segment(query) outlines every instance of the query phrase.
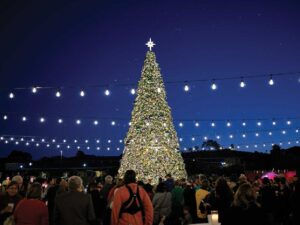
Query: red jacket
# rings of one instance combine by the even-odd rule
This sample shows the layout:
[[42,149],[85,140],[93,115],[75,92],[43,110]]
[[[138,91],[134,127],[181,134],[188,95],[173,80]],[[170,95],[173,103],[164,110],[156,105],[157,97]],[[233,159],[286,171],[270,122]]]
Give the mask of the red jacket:
[[[130,196],[130,194],[128,190],[125,186],[121,186],[116,192],[113,201],[111,219],[111,225],[126,225],[130,224],[135,225],[152,225],[153,221],[153,208],[152,203],[146,191],[141,187],[139,187],[139,194],[143,205],[145,216],[145,220],[143,224],[142,213],[143,212],[139,211],[136,214],[132,215],[128,213],[122,213],[120,216],[120,210],[122,206],[122,204],[128,200]],[[135,183],[131,183],[127,185],[132,189],[135,194],[137,190],[137,184]]]
[[48,217],[48,211],[47,207],[44,202],[41,201],[36,199],[22,199],[24,200],[20,201],[16,208],[14,212],[14,220],[15,218],[16,225],[47,225],[49,224]]

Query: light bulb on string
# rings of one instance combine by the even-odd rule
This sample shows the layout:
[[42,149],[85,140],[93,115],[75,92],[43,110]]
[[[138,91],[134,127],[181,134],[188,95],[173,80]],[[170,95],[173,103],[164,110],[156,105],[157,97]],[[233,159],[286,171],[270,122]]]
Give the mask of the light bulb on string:
[[259,120],[257,123],[257,126],[261,126],[262,124]]
[[297,130],[294,132],[299,133],[299,129],[295,129]]
[[231,134],[230,136],[229,134],[229,138],[233,139],[231,138],[235,137]]
[[23,123],[24,122],[28,121],[27,120],[27,119],[24,115],[22,118]]
[[270,86],[273,86],[274,85],[274,81],[272,77],[272,75],[270,75],[270,77],[269,82],[268,82]]
[[97,150],[100,150],[100,147],[97,147]]
[[179,124],[179,127],[183,127],[183,123],[181,121]]
[[100,123],[96,120],[94,120],[93,124],[96,126]]
[[286,134],[286,131],[284,130],[283,129],[282,134]]
[[35,93],[33,94],[37,93],[37,87],[32,87],[31,91],[33,92],[31,93]]
[[274,126],[277,124],[276,121],[273,120],[272,123],[273,127]]
[[211,86],[212,91],[213,90],[216,90],[217,88],[217,86],[214,79],[213,80]]
[[109,89],[106,89],[104,93],[106,96],[109,96],[111,93]]
[[287,125],[291,125],[291,121],[289,120],[285,123],[287,123]]
[[216,126],[215,122],[211,122],[211,126],[214,127]]
[[116,122],[115,121],[111,121],[111,125],[114,126],[116,125]]
[[195,124],[196,127],[199,127],[199,123],[197,121]]
[[268,136],[272,136],[272,132],[267,133],[270,135]]
[[81,120],[79,119],[77,119],[76,122],[77,125],[80,125],[81,124]]
[[131,94],[134,95],[136,94],[136,91],[133,87],[130,91]]
[[43,117],[40,118],[40,123],[44,123],[45,122],[45,118]]
[[255,133],[255,136],[258,137],[259,137],[259,133]]
[[243,121],[242,126],[246,126],[246,122],[244,122]]
[[226,125],[227,127],[231,127],[231,124],[229,120]]
[[58,89],[55,94],[56,97],[59,98],[61,97],[61,93]]
[[6,116],[5,114],[3,117],[3,120],[7,120],[8,118],[7,114]]
[[246,83],[245,83],[243,78],[241,78],[240,87],[243,88],[246,86]]
[[85,96],[85,94],[84,90],[81,90],[80,92],[80,96],[83,97]]
[[10,93],[9,94],[9,98],[12,99],[15,97],[14,93],[12,92]]
[[97,138],[96,143],[100,143],[100,140],[98,139]]
[[63,123],[63,119],[59,118],[58,121],[59,124],[62,124]]
[[187,92],[191,89],[190,88],[188,84],[186,83],[184,86],[184,91]]
[[246,138],[246,134],[242,134],[242,137],[245,138]]

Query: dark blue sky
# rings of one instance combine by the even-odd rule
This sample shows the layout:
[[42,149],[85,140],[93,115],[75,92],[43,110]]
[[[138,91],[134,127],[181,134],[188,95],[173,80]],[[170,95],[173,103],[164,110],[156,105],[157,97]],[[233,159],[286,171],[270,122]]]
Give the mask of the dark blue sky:
[[[56,143],[47,148],[44,142],[38,148],[32,141],[28,147],[19,139],[19,145],[15,145],[15,140],[5,144],[4,140],[0,142],[0,156],[4,156],[14,149],[28,150],[36,158],[55,154],[74,155],[78,146],[88,154],[107,155],[120,155],[124,146],[118,142],[125,137],[135,96],[129,94],[130,86],[119,86],[123,84],[137,84],[147,49],[145,45],[150,36],[156,44],[154,49],[165,82],[234,77],[262,74],[271,74],[300,71],[300,1],[176,1],[60,1],[48,3],[37,1],[0,1],[0,74],[1,78],[0,103],[0,135],[36,136],[35,141],[56,139]],[[248,151],[263,151],[270,150],[270,143],[282,143],[283,147],[293,146],[300,137],[296,130],[300,125],[300,75],[293,74],[286,76],[274,76],[275,86],[268,86],[268,77],[245,80],[247,84],[243,90],[239,86],[239,80],[217,80],[218,90],[213,92],[210,88],[210,82],[190,82],[191,89],[188,93],[183,91],[183,84],[166,84],[168,102],[171,107],[178,136],[182,138],[181,149],[201,144],[205,136],[215,140],[220,135],[218,142],[225,146],[232,144]],[[55,98],[55,89],[41,89],[34,95],[29,90],[17,90],[13,88],[34,86],[53,87],[63,87],[61,99]],[[103,85],[110,85],[111,96],[105,97]],[[85,88],[86,94],[84,98],[79,97],[80,88]],[[215,128],[210,127],[211,120],[220,120]],[[47,119],[43,125],[37,121],[42,116]],[[100,121],[98,126],[92,125],[94,117]],[[9,99],[8,94],[12,91],[15,95],[15,99]],[[278,118],[276,126],[272,126],[272,118]],[[242,126],[243,119],[248,119],[246,128]],[[79,118],[83,123],[78,126],[74,121]],[[56,123],[58,118],[64,118],[63,124]],[[227,120],[231,120],[232,124],[230,128],[226,127]],[[25,123],[20,120],[22,116],[29,118]],[[61,144],[59,149],[56,145],[67,139],[66,144]],[[116,126],[109,125],[113,119],[117,122]],[[196,120],[200,123],[200,127],[195,127]],[[3,120],[4,115],[8,116],[8,120]],[[179,127],[179,122],[183,122],[183,127]],[[247,134],[246,138],[241,137],[243,133]],[[102,87],[90,87],[97,84]],[[291,125],[286,124],[290,118]],[[94,141],[100,139],[99,145]],[[260,120],[262,125],[256,126]],[[230,134],[235,135],[231,140]],[[87,145],[85,139],[90,140]],[[67,143],[71,148],[67,149]]]

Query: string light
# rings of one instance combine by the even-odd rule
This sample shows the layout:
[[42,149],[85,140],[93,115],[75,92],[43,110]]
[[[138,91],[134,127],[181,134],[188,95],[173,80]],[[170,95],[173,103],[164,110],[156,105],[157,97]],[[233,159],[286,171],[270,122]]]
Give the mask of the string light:
[[37,87],[32,87],[32,93],[35,93],[33,94],[37,93]]
[[287,125],[291,125],[291,121],[289,119],[287,122]]
[[58,121],[59,124],[63,123],[63,119],[59,118]]
[[228,121],[226,125],[227,127],[231,127],[231,123]]
[[263,124],[260,122],[261,121],[257,122],[257,126],[261,126]]
[[110,90],[108,89],[106,89],[104,93],[107,97],[108,96],[110,95]]
[[15,97],[14,93],[12,92],[10,93],[9,94],[9,98],[12,99]]
[[185,83],[184,87],[184,91],[187,92],[191,89],[190,88],[187,83],[186,85]]
[[242,126],[246,126],[246,122],[244,122],[243,121]]
[[179,127],[183,127],[183,123],[181,121],[179,124]]
[[283,129],[282,134],[286,134],[286,131],[284,130]]
[[136,94],[136,92],[134,88],[133,87],[130,91],[131,94],[134,95]]
[[270,86],[273,86],[274,85],[274,81],[272,77],[272,75],[270,75],[270,77],[269,82],[268,82]]
[[199,123],[197,121],[195,124],[196,127],[199,127]]
[[243,79],[244,78],[241,78],[240,87],[243,88],[247,85],[246,84]]
[[212,91],[213,90],[216,90],[217,88],[217,86],[214,79],[211,86]]
[[93,123],[95,126],[98,125],[98,121],[96,119]]
[[84,90],[81,90],[80,92],[80,96],[83,97],[85,96],[85,94]]
[[58,98],[62,97],[61,96],[61,92],[60,91],[56,91],[55,96]]
[[113,120],[111,123],[112,126],[115,126],[116,124],[115,120],[114,122]]
[[76,122],[77,125],[80,125],[81,124],[81,120],[77,119]]
[[157,88],[157,92],[160,93],[161,93],[161,88]]
[[45,122],[45,118],[41,117],[40,119],[40,123],[44,123]]
[[23,123],[24,122],[28,121],[27,120],[27,119],[24,115],[22,118]]
[[213,123],[212,121],[211,126],[214,127],[216,126],[214,121]]
[[5,114],[3,117],[4,120],[7,120],[8,118],[7,114],[6,116]]

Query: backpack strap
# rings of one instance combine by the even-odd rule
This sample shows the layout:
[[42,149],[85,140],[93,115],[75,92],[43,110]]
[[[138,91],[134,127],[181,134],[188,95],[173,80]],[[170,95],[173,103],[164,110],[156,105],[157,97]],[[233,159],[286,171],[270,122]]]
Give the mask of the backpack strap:
[[143,204],[139,193],[139,186],[137,186],[137,195],[136,195],[142,212],[143,222],[145,219],[145,213]]

